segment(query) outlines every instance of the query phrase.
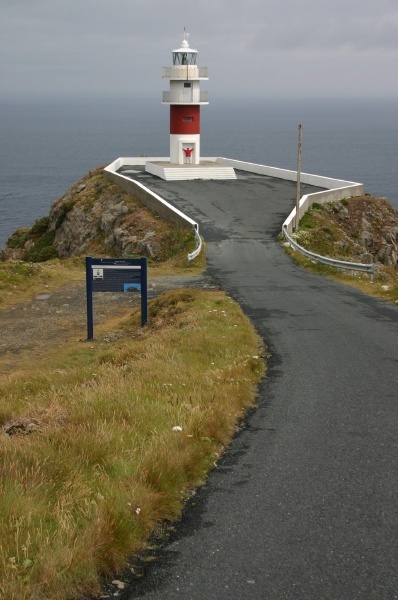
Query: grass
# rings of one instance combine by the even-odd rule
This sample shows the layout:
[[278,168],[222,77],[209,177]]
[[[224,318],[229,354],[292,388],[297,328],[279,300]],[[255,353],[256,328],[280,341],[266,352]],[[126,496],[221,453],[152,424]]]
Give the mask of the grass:
[[[73,281],[85,280],[85,260],[82,256],[68,259],[55,259],[42,263],[32,263],[21,261],[0,261],[0,311],[21,302],[29,301],[37,295],[50,292],[67,285]],[[168,260],[160,262],[149,262],[149,271],[150,277],[157,277],[175,275],[189,275],[200,274],[205,268],[205,255],[204,251],[193,261],[187,266],[187,252],[195,247],[193,239],[190,245],[185,245]]]
[[309,271],[326,276],[335,281],[349,285],[369,295],[380,298],[386,301],[394,304],[398,304],[398,273],[393,268],[384,266],[379,268],[376,272],[374,284],[370,280],[370,275],[359,272],[343,271],[308,259],[299,252],[288,248],[286,250],[296,263]]
[[17,303],[30,300],[36,295],[40,293],[45,293],[57,289],[73,281],[84,279],[85,275],[84,259],[80,258],[73,258],[61,261],[56,259],[43,263],[32,263],[21,261],[10,261],[0,262],[0,310],[7,308]]
[[[294,237],[300,245],[312,252],[346,261],[361,262],[358,253],[358,248],[353,235],[347,237],[329,218],[325,206],[314,204],[300,221],[300,229]],[[287,253],[293,258],[296,263],[310,271],[326,276],[336,281],[347,284],[369,295],[381,298],[390,303],[398,304],[398,272],[392,268],[382,265],[377,265],[374,282],[372,283],[368,274],[359,272],[352,272],[348,270],[340,270],[309,259],[297,251],[290,248],[286,248]],[[342,205],[347,205],[348,201],[341,201]]]
[[341,260],[349,260],[349,257],[354,254],[357,249],[357,244],[342,232],[336,224],[331,221],[325,206],[315,203],[300,220],[299,229],[294,235],[298,244],[307,249],[323,256],[332,256]]
[[[159,521],[178,519],[190,489],[203,483],[209,470],[233,435],[244,412],[254,401],[258,384],[264,373],[260,342],[249,322],[235,303],[223,293],[187,289],[166,293],[149,303],[150,325],[141,329],[139,311],[117,323],[120,338],[109,343],[104,325],[97,341],[61,345],[57,352],[25,365],[21,370],[0,379],[0,424],[4,427],[0,437],[0,597],[12,600],[67,600],[98,591],[100,576],[110,575],[123,566],[127,556],[143,548],[149,534]],[[38,273],[50,287],[54,283],[45,270]],[[14,280],[18,286],[19,273],[10,273]]]

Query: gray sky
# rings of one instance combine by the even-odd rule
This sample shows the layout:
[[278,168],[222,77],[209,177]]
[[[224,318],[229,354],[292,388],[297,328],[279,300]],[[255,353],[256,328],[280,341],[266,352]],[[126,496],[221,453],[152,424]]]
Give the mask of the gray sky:
[[398,97],[398,0],[4,0],[0,0],[0,97],[110,97],[160,96],[161,89],[168,90],[168,82],[161,79],[161,67],[171,65],[171,50],[179,46],[184,25],[190,33],[190,45],[199,50],[199,65],[209,67],[210,80],[201,86],[215,96],[240,97],[333,96]]

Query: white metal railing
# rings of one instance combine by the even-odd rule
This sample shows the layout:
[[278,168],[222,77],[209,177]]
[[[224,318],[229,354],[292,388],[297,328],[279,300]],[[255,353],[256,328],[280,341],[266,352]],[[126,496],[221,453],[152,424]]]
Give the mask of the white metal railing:
[[[202,249],[202,239],[199,233],[199,224],[192,219],[138,181],[133,180],[118,172],[124,165],[145,165],[146,161],[155,161],[159,160],[164,161],[168,161],[167,157],[121,157],[105,167],[104,171],[110,175],[112,180],[130,193],[131,191],[131,186],[143,191],[145,195],[139,194],[139,199],[151,209],[155,209],[161,214],[166,217],[166,212],[176,216],[178,221],[181,220],[186,225],[190,226],[194,230],[196,246],[195,250],[187,255],[187,264],[199,255]],[[150,197],[150,203],[146,202],[145,196]],[[123,182],[128,183],[128,186],[123,186]],[[176,220],[171,218],[170,220]]]
[[198,103],[208,103],[208,92],[204,91],[200,92],[194,91],[189,95],[189,98],[184,96],[183,93],[176,93],[168,91],[164,91],[162,95],[162,102],[165,103],[183,104]]
[[300,252],[307,257],[318,262],[341,269],[344,269],[354,271],[368,272],[371,276],[371,282],[374,282],[374,276],[375,268],[373,263],[365,264],[367,263],[357,263],[337,260],[329,257],[325,257],[309,251],[301,246],[293,239],[289,236],[286,224],[282,230],[284,237],[294,249]]
[[198,224],[194,229],[195,236],[196,246],[195,250],[187,255],[187,264],[194,259],[199,255],[202,249],[202,239],[199,233],[199,229]]
[[167,67],[162,67],[162,77],[165,78],[186,80],[202,78],[204,79],[208,79],[208,67],[199,67],[195,65],[187,65],[189,66]]

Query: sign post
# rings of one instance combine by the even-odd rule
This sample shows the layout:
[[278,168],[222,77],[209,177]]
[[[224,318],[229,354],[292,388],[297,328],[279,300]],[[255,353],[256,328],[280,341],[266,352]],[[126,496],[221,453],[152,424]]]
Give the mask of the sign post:
[[93,339],[93,292],[114,292],[133,293],[137,291],[141,293],[141,325],[144,326],[147,322],[147,260],[144,256],[139,259],[122,259],[98,258],[86,257],[86,284],[87,306],[87,339]]

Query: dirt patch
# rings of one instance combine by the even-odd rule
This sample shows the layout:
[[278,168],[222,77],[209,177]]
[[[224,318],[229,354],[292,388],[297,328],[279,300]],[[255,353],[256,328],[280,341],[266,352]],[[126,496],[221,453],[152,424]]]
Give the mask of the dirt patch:
[[[0,312],[1,339],[0,344],[0,375],[6,374],[34,357],[41,356],[65,343],[87,339],[87,327],[85,282],[74,282],[66,288],[49,293],[40,294],[30,301],[19,304]],[[139,295],[114,293],[94,293],[93,301],[94,323],[94,336],[100,326],[123,317],[140,304]],[[214,288],[209,279],[204,276],[177,276],[156,278],[150,281],[148,288],[148,298],[154,297],[167,290],[181,287]]]

